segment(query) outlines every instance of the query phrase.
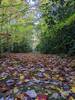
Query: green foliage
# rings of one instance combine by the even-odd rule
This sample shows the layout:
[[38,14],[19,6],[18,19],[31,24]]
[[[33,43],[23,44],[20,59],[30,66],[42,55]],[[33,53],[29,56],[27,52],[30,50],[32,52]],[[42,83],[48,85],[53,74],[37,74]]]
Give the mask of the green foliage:
[[70,55],[74,55],[75,53],[75,1],[73,0],[51,0],[45,4],[43,4],[40,8],[43,14],[42,13],[43,17],[44,21],[45,19],[45,25],[46,23],[45,27],[47,24],[47,28],[46,28],[43,26],[42,25],[41,28],[42,30],[42,26],[43,28],[44,29],[45,29],[42,33],[41,31],[41,38],[40,43],[37,47],[37,51],[38,50],[44,53],[64,53]]
[[41,48],[39,49],[45,53],[64,53],[72,55],[75,53],[75,14],[72,15],[72,16],[59,23],[58,23],[55,25],[49,30],[48,29],[48,33],[44,33],[47,34],[41,39],[41,43],[39,44],[37,48]]
[[[30,11],[29,8],[28,4],[21,0],[1,0],[0,3],[0,51],[1,53],[6,52],[28,52],[32,51],[31,49],[32,44],[30,43],[34,42],[32,38],[33,33],[36,32],[38,33],[39,40],[40,40],[38,45],[37,46],[36,50],[41,52],[44,53],[64,53],[70,55],[74,55],[75,53],[75,0],[41,0],[39,1],[39,5],[40,11],[42,15],[43,16],[39,18],[40,20],[38,24],[37,23],[35,20],[37,18],[36,16],[39,10],[35,12],[34,10]],[[36,18],[34,18],[35,16]],[[38,25],[35,25],[36,24]],[[37,31],[34,31],[35,30]]]
[[31,50],[30,46],[25,39],[21,39],[23,40],[19,42],[21,43],[14,42],[11,49],[11,52],[16,52],[14,53],[18,52],[16,53],[27,52],[31,52]]
[[[0,53],[7,52],[27,52],[31,51],[31,48],[29,43],[30,41],[30,39],[29,39],[32,33],[33,26],[32,21],[33,17],[32,16],[26,17],[27,12],[29,7],[27,3],[25,1],[19,0],[1,0],[0,5]],[[10,33],[10,37],[9,35]]]

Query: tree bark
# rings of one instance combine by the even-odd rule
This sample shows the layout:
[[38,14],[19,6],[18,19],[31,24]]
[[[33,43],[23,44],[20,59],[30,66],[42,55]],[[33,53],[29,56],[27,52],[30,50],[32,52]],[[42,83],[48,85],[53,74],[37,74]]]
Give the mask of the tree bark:
[[60,4],[63,6],[65,1],[64,0],[60,0]]
[[0,0],[0,6],[2,1],[3,0]]

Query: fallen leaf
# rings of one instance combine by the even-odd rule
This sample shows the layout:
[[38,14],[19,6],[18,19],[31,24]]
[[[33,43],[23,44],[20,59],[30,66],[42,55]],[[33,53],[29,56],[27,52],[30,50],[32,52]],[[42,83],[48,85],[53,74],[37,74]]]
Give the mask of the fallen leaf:
[[72,92],[75,93],[75,85],[73,85],[71,89]]
[[24,79],[24,75],[22,74],[20,74],[20,80],[23,80]]

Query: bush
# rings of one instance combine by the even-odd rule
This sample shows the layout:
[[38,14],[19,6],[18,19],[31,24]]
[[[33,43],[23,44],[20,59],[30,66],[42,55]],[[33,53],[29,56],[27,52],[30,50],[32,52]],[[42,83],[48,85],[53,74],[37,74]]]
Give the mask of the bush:
[[40,48],[40,51],[46,53],[62,53],[66,54],[64,53],[74,55],[75,53],[75,14],[65,20],[64,22],[61,22],[53,26],[53,28],[51,28],[47,34],[48,34],[47,38],[46,35],[42,37],[44,38],[41,39],[41,42],[37,47],[38,51],[39,49],[38,48]]

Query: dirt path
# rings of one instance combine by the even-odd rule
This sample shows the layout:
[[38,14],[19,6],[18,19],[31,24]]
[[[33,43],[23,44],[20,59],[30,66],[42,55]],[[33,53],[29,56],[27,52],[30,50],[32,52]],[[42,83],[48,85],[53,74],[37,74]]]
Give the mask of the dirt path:
[[[11,97],[12,99],[13,100],[15,99],[13,98],[17,98],[14,100],[33,100],[33,97],[38,99],[37,100],[43,100],[44,97],[44,100],[59,100],[63,99],[68,100],[73,100],[68,98],[75,98],[75,60],[71,58],[62,58],[56,55],[52,55],[38,54],[34,54],[30,53],[26,54],[22,53],[17,53],[15,54],[6,55],[6,57],[0,59],[0,98],[4,98],[5,97],[7,99],[0,99],[3,100],[10,100]],[[25,97],[29,98],[31,99],[24,99]],[[37,98],[41,98],[43,99],[39,99]],[[30,95],[31,94],[33,95]]]

